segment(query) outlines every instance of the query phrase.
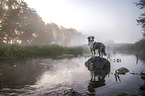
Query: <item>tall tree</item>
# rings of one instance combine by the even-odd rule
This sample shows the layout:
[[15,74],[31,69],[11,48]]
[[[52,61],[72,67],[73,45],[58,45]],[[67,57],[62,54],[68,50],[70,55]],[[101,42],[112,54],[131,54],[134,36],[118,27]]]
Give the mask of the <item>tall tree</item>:
[[62,41],[63,37],[62,35],[63,35],[62,31],[61,30],[57,24],[53,23],[51,23],[50,26],[51,26],[54,37],[54,39],[53,43],[58,44],[60,45]]
[[59,27],[57,24],[53,23],[49,24],[45,24],[41,17],[37,14],[35,10],[28,7],[27,3],[22,0],[0,0],[0,44],[4,43],[8,43],[11,41],[15,42],[14,43],[18,41],[21,41],[21,44],[26,45],[41,45],[52,44],[69,45],[71,41],[75,41],[79,35],[79,37],[83,36],[83,35],[79,33],[76,29],[70,28]]
[[4,39],[4,33],[2,31],[2,27],[3,19],[2,19],[5,12],[5,8],[4,10],[5,7],[4,4],[4,0],[0,0],[0,44],[2,44]]
[[[145,10],[144,13],[140,14],[142,15],[137,19],[138,24],[140,24],[142,26],[143,30],[143,35],[145,38]],[[137,3],[136,2],[137,7],[138,5],[140,9],[145,9],[145,0],[141,0]]]
[[[2,7],[1,6],[2,13],[0,17],[1,27],[1,31],[0,29],[1,35],[1,44],[4,40],[6,44],[7,43],[12,40],[15,40],[16,41],[20,39],[20,35],[24,34],[25,33],[27,32],[24,32],[24,29],[22,29],[22,25],[23,27],[22,23],[25,23],[26,24],[28,20],[25,22],[22,21],[25,19],[26,19],[23,14],[26,12],[28,13],[29,12],[29,8],[28,8],[26,3],[24,2],[22,1],[24,0],[0,0],[0,4]],[[29,36],[28,34],[27,36]]]
[[[7,43],[13,40],[14,41],[21,40],[22,42],[22,44],[26,45],[34,43],[38,42],[37,43],[41,44],[41,42],[45,42],[44,41],[43,37],[46,36],[45,24],[42,19],[36,12],[34,9],[29,8],[27,4],[22,0],[0,0],[0,13],[1,11],[0,18],[0,43],[3,43],[4,40],[6,44]],[[38,41],[39,39],[39,43]]]

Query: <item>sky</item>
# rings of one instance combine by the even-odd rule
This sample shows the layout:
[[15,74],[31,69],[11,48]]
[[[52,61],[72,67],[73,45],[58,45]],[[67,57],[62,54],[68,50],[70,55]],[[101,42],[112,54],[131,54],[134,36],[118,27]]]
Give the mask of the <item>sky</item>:
[[62,26],[66,28],[74,28],[80,32],[81,32],[86,35],[91,35],[95,36],[95,40],[104,42],[108,40],[112,40],[116,43],[134,43],[141,39],[143,37],[141,31],[142,31],[141,26],[137,25],[137,21],[136,20],[144,10],[139,9],[134,2],[138,2],[140,0],[24,0],[28,5],[30,8],[34,8],[43,20],[47,23],[51,23],[51,22],[55,23],[60,26]]

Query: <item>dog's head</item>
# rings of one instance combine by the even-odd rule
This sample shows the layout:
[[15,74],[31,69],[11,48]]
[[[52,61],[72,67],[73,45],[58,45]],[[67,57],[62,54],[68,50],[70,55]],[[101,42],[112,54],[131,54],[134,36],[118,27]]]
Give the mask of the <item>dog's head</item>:
[[89,42],[92,41],[94,41],[95,36],[94,38],[94,36],[90,36],[87,38]]

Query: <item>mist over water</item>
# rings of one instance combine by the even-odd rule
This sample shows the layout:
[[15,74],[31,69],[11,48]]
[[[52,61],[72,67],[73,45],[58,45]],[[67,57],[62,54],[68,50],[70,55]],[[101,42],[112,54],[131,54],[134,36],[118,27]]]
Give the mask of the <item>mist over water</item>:
[[[133,54],[116,53],[114,54],[112,53],[106,57],[109,61],[111,66],[110,68],[110,72],[106,74],[102,84],[101,82],[103,81],[97,81],[98,80],[97,73],[96,74],[96,80],[94,83],[91,83],[91,71],[85,66],[85,62],[89,60],[90,58],[90,54],[85,57],[70,58],[70,59],[66,58],[62,59],[52,59],[46,58],[32,59],[34,58],[27,59],[8,61],[1,61],[0,68],[1,72],[0,77],[1,78],[0,83],[1,86],[0,91],[0,95],[4,96],[5,95],[28,95],[32,96],[37,95],[56,95],[65,96],[73,93],[70,92],[74,92],[75,94],[79,94],[84,95],[89,94],[90,90],[94,90],[96,95],[103,96],[107,94],[112,96],[116,96],[118,94],[122,92],[124,92],[130,95],[132,94],[136,95],[138,94],[142,94],[142,92],[139,88],[144,84],[144,81],[139,74],[144,70],[145,66],[145,60],[139,55],[137,56]],[[119,78],[116,78],[114,74],[115,74],[115,70],[122,67],[125,67],[130,71],[124,75],[119,75]],[[93,89],[89,89],[90,87],[91,85]],[[100,85],[99,86],[95,85],[96,83]],[[138,74],[133,75],[134,72]]]
[[[145,39],[141,39],[141,27],[136,25],[136,19],[142,11],[134,6],[132,2],[136,0],[123,0],[119,1],[111,0],[62,0],[24,0],[1,0],[0,3],[0,64],[0,96],[23,96],[27,95],[32,96],[38,95],[39,96],[47,96],[52,95],[57,96],[71,96],[76,95],[85,96],[90,94],[102,96],[106,95],[111,96],[116,96],[120,93],[125,93],[129,95],[139,95],[144,96],[145,94],[144,90],[141,90],[141,87],[145,88],[145,81],[140,73],[145,74],[145,61],[144,56],[145,46]],[[97,63],[102,64],[101,60],[106,60],[111,65],[105,70],[101,68],[97,70],[92,70],[94,66],[90,59],[95,60],[92,56],[90,51],[87,47],[88,42],[87,37],[90,36],[95,36],[95,41],[105,43],[107,55],[102,58],[98,57]],[[122,75],[117,73],[117,69],[122,67],[126,68],[130,71]],[[34,7],[36,10],[32,8],[31,4],[38,5]],[[89,62],[90,66],[86,66],[86,62]],[[69,28],[65,26],[70,26]]]

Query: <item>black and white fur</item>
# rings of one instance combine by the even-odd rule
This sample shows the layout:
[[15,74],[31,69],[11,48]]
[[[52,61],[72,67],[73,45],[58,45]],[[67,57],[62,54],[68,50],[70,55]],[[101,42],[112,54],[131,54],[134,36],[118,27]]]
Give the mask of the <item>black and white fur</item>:
[[105,49],[105,45],[103,43],[99,42],[95,42],[94,40],[94,36],[90,36],[86,39],[88,39],[88,45],[92,54],[93,57],[96,53],[95,50],[98,50],[99,56],[99,57],[102,56],[103,58],[103,55],[106,55]]

